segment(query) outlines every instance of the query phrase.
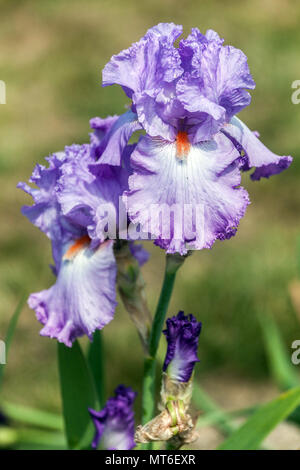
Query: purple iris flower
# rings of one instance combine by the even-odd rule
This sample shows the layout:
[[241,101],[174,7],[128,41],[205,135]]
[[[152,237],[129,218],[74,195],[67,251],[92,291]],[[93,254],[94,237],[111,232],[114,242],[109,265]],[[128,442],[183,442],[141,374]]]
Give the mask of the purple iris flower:
[[96,430],[95,436],[91,446],[96,450],[101,440],[101,447],[106,450],[129,450],[135,447],[134,436],[134,418],[133,405],[136,395],[136,394],[131,388],[121,385],[116,388],[114,397],[108,399],[104,408],[98,412],[92,409],[89,409],[90,414],[94,423]]
[[175,316],[167,319],[166,324],[167,328],[162,332],[165,334],[167,341],[167,351],[163,367],[163,371],[167,373],[170,378],[175,382],[182,382],[187,383],[190,379],[192,375],[195,363],[199,361],[197,354],[199,336],[201,331],[202,324],[192,315],[185,316],[183,311],[181,311]]
[[[28,302],[30,308],[34,309],[38,320],[44,325],[40,335],[52,337],[70,347],[76,338],[85,334],[91,338],[94,331],[102,328],[113,319],[116,303],[116,280],[117,268],[113,250],[113,241],[107,239],[108,235],[103,228],[101,207],[112,206],[117,214],[119,209],[119,197],[128,186],[129,168],[126,163],[133,147],[128,145],[123,153],[123,166],[100,165],[94,173],[89,169],[95,162],[101,140],[112,125],[115,118],[100,119],[96,117],[93,121],[95,131],[90,144],[68,146],[63,152],[56,153],[47,158],[50,166],[37,165],[29,181],[38,187],[34,189],[25,183],[17,185],[33,197],[34,205],[22,207],[22,213],[51,239],[54,264],[53,271],[57,277],[54,285],[48,289],[30,295]],[[137,258],[141,264],[147,259],[141,248],[131,247],[137,254]]]
[[[132,103],[130,109],[114,122],[101,149],[100,163],[120,165],[122,151],[134,131],[140,129],[146,130],[146,135],[140,137],[138,143],[131,156],[131,162],[134,172],[129,178],[129,190],[125,191],[124,198],[131,221],[140,224],[144,232],[150,232],[156,239],[156,243],[170,253],[178,252],[183,255],[190,249],[211,248],[217,239],[223,240],[235,236],[240,220],[244,215],[249,201],[248,192],[240,186],[241,172],[255,168],[251,178],[255,180],[276,174],[289,167],[292,157],[279,156],[268,150],[248,127],[236,117],[237,113],[250,104],[251,98],[249,91],[256,87],[248,68],[247,59],[243,52],[231,46],[225,46],[216,32],[208,30],[204,36],[196,27],[176,48],[173,43],[182,33],[183,27],[171,23],[158,25],[148,30],[143,38],[128,49],[112,57],[103,70],[103,85],[120,84]],[[172,222],[165,216],[153,221],[149,208],[153,207],[156,213],[162,213],[166,207],[172,208],[176,207],[178,211]],[[179,226],[186,217],[190,226],[180,233]]]

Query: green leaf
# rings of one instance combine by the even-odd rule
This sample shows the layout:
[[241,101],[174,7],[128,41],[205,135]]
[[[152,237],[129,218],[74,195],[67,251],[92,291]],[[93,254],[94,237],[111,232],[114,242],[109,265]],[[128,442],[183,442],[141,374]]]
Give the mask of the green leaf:
[[284,393],[272,401],[262,406],[237,430],[224,442],[220,445],[219,449],[224,450],[253,450],[258,449],[262,442],[273,429],[282,421],[287,418],[300,403],[300,387],[297,387]]
[[12,420],[25,424],[47,429],[58,430],[60,431],[63,430],[63,420],[61,416],[53,413],[37,410],[32,408],[17,404],[8,402],[1,402],[1,408],[5,415]]
[[39,430],[33,430],[28,428],[26,429],[17,429],[18,440],[17,449],[22,449],[61,450],[67,449],[67,443],[64,434],[55,432],[47,432]]
[[93,376],[97,394],[98,400],[101,408],[104,406],[105,399],[105,395],[104,391],[105,389],[104,376],[103,353],[103,341],[101,332],[99,330],[95,330],[93,337],[93,340],[90,345],[88,353],[88,362]]
[[88,411],[89,407],[94,408],[98,407],[95,388],[92,375],[86,360],[79,345],[78,341],[74,341],[72,348],[68,348],[64,344],[58,343],[58,357],[61,392],[66,435],[69,447],[73,449],[77,448],[87,448],[91,443],[94,431],[94,427]]
[[[219,407],[206,393],[198,384],[195,384],[193,388],[193,401],[196,406],[198,410],[204,411],[207,413],[213,413],[216,423],[221,431],[226,435],[231,434],[236,428],[236,426],[232,424],[230,416]],[[200,417],[198,423],[201,423],[201,418],[205,419],[205,415]]]
[[298,236],[297,241],[297,267],[298,275],[300,278],[300,236]]
[[282,340],[278,326],[270,316],[264,315],[258,317],[262,329],[266,351],[271,372],[273,378],[280,388],[284,390],[298,386],[300,383],[300,378],[296,371],[296,367],[292,365],[290,356]]
[[[9,323],[7,332],[5,340],[5,344],[6,362],[7,360],[9,351],[14,334],[19,317],[24,305],[25,301],[25,294],[24,294],[21,299],[15,310],[14,314],[13,314]],[[2,385],[5,366],[5,364],[1,364],[0,367],[0,391],[1,389],[1,385]]]

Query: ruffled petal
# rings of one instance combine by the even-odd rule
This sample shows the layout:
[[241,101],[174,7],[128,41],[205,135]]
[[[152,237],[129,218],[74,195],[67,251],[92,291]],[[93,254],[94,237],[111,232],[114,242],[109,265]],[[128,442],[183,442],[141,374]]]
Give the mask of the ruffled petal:
[[[223,42],[216,33],[210,29],[204,37],[196,27],[187,39],[180,42],[179,48],[186,74],[178,82],[176,88],[178,98],[186,110],[194,114],[194,118],[199,118],[199,124],[192,132],[194,136],[192,140],[195,144],[201,140],[208,140],[224,123],[229,121],[233,115],[237,113],[246,106],[250,104],[251,97],[246,89],[253,89],[255,84],[250,74],[246,57],[243,52],[231,46],[222,46]],[[214,126],[210,121],[214,120]]]
[[103,86],[115,84],[121,85],[128,96],[132,98],[133,93],[157,88],[161,81],[169,81],[173,80],[183,72],[180,66],[180,57],[175,48],[171,49],[174,41],[182,32],[182,27],[170,23],[168,24],[160,24],[149,30],[146,34],[139,42],[135,43],[129,48],[112,57],[109,63],[104,67],[103,74]]
[[23,190],[27,193],[32,196],[34,203],[32,206],[22,206],[22,214],[27,217],[31,223],[35,225],[51,239],[52,243],[52,253],[55,264],[54,273],[59,269],[61,258],[61,249],[62,245],[71,239],[78,238],[83,234],[82,227],[72,223],[62,212],[57,197],[56,189],[58,181],[62,174],[62,168],[68,157],[66,152],[58,152],[45,159],[50,163],[48,168],[43,165],[36,166],[29,181],[38,187],[34,188],[25,183],[19,183],[17,187]]
[[244,161],[246,158],[246,165],[243,166],[248,170],[255,166],[256,169],[250,177],[254,180],[258,180],[262,177],[268,178],[269,176],[277,174],[289,167],[292,162],[292,157],[288,156],[279,156],[270,151],[242,121],[235,116],[222,130],[233,142],[239,151],[243,150],[245,152]]
[[96,161],[101,155],[103,151],[103,140],[105,136],[119,118],[118,114],[113,116],[109,116],[106,118],[95,117],[90,120],[90,127],[95,131],[92,133],[90,133],[90,142],[91,150],[93,153],[93,157]]
[[104,408],[98,412],[92,409],[89,409],[90,414],[95,426],[95,436],[92,445],[93,448],[97,448],[101,440],[101,448],[108,450],[129,450],[135,447],[134,436],[134,420],[133,403],[137,394],[131,389],[132,388],[119,385],[115,391],[115,396],[108,399]]
[[[172,114],[170,110],[174,110],[178,104],[175,94],[175,86],[172,94],[172,83],[183,74],[180,55],[177,48],[173,47],[173,42],[182,32],[182,27],[171,24],[160,24],[149,30],[143,38],[128,49],[113,57],[103,70],[103,82],[104,86],[116,83],[122,86],[127,94],[133,101],[133,110],[137,112],[137,119],[151,136],[161,136],[170,140],[175,136],[172,127]],[[110,159],[106,160],[107,152],[102,157],[106,163],[111,163]],[[116,152],[110,152],[113,156]]]
[[[62,213],[73,223],[86,229],[91,239],[98,241],[104,241],[108,235],[104,230],[106,223],[107,213],[111,214],[114,232],[111,234],[111,238],[116,238],[115,230],[119,219],[119,209],[121,202],[119,199],[122,194],[128,187],[128,179],[130,172],[128,163],[130,152],[134,148],[131,146],[127,147],[123,160],[124,166],[112,166],[104,164],[95,165],[93,154],[89,145],[82,145],[75,149],[72,157],[66,162],[62,168],[62,175],[59,180],[57,191],[57,198],[60,204]],[[91,166],[93,167],[93,172],[89,171]]]
[[183,311],[181,311],[175,316],[167,319],[166,324],[166,328],[163,332],[167,340],[167,351],[163,367],[163,372],[167,371],[167,373],[174,382],[188,382],[192,375],[195,363],[199,361],[197,354],[199,336],[201,331],[202,325],[193,315],[185,316]]
[[22,209],[22,213],[36,226],[50,238],[61,238],[63,230],[63,221],[60,215],[59,206],[57,202],[55,190],[57,182],[61,174],[61,167],[65,160],[65,154],[61,152],[52,155],[46,159],[50,162],[48,168],[43,165],[36,165],[36,166],[29,181],[37,186],[37,188],[32,188],[27,184],[22,182],[18,184],[18,188],[22,189],[32,197],[34,202],[33,206],[24,206]]
[[113,242],[109,240],[93,251],[89,246],[87,237],[67,246],[64,250],[65,254],[61,264],[56,283],[48,289],[31,295],[28,300],[29,307],[35,310],[37,318],[44,326],[40,334],[54,338],[70,347],[76,338],[85,334],[91,338],[92,333],[97,329],[101,329],[113,319],[116,303],[116,293],[115,289],[116,275],[116,264],[113,252]]
[[176,108],[178,108],[178,100],[172,96],[168,96],[163,90],[159,94],[155,93],[153,94],[146,92],[135,94],[135,105],[139,121],[148,134],[153,137],[161,137],[171,142],[174,141],[177,133],[176,127],[178,123],[176,117]]
[[214,140],[200,144],[191,146],[185,158],[178,158],[176,143],[169,143],[147,137],[142,137],[132,155],[131,161],[134,171],[133,175],[129,177],[129,191],[123,196],[132,223],[140,223],[142,228],[143,232],[152,234],[158,244],[170,253],[177,252],[184,254],[190,249],[210,248],[216,240],[229,238],[235,234],[240,220],[243,216],[249,202],[247,193],[244,189],[240,188],[239,153],[231,141],[223,135],[219,133]]
[[137,115],[129,109],[128,111],[119,117],[114,123],[98,147],[97,152],[97,156],[100,157],[99,164],[107,164],[117,166],[121,166],[122,155],[127,144],[133,133],[141,128],[141,126],[137,119]]

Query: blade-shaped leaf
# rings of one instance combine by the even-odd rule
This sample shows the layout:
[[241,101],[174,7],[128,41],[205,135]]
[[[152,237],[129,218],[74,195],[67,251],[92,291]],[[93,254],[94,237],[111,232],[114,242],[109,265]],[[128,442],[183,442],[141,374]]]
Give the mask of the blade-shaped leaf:
[[271,371],[272,376],[281,389],[287,389],[298,386],[300,383],[300,376],[297,374],[296,367],[292,365],[290,357],[282,340],[278,326],[270,316],[264,315],[258,317],[260,322],[263,334],[266,351]]
[[[5,342],[5,348],[6,362],[7,360],[8,354],[14,334],[19,317],[24,305],[25,301],[25,295],[23,295],[15,310],[14,314],[13,314],[9,323],[8,328],[6,335]],[[0,364],[0,391],[2,383],[5,365],[6,364]]]
[[88,407],[96,408],[98,406],[93,378],[78,341],[74,341],[72,348],[68,348],[64,344],[58,343],[58,359],[61,390],[66,437],[70,448],[84,448],[90,445],[94,431],[94,427],[88,411]]
[[89,346],[88,357],[88,362],[93,376],[97,394],[98,400],[100,404],[100,407],[103,407],[105,398],[104,389],[105,391],[104,377],[103,354],[103,341],[101,332],[98,330],[96,330],[93,336],[93,340]]
[[[217,405],[199,385],[195,383],[193,390],[193,401],[196,406],[198,410],[204,411],[207,413],[214,413],[216,419],[216,423],[219,428],[224,435],[230,434],[237,428],[231,422],[230,416]],[[200,422],[203,416],[201,416],[198,422]],[[203,418],[205,419],[205,414]]]
[[22,428],[17,430],[18,440],[17,449],[46,450],[67,450],[67,446],[66,439],[63,433],[53,432],[45,432],[45,431],[27,428]]
[[60,431],[63,430],[63,420],[61,416],[53,413],[48,412],[35,409],[29,407],[14,403],[6,402],[1,402],[1,408],[7,418],[28,425],[35,426],[41,428],[51,429]]
[[287,418],[300,403],[300,387],[297,387],[284,393],[272,401],[260,407],[247,421],[226,440],[221,445],[218,449],[225,450],[253,450],[258,449],[262,442],[273,429],[282,421]]

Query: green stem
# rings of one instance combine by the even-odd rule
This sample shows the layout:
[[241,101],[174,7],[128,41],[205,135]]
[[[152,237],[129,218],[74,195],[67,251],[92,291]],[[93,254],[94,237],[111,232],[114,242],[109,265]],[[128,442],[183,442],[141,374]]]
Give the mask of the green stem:
[[176,276],[176,272],[168,272],[168,263],[167,261],[165,275],[161,292],[155,315],[150,335],[149,347],[149,351],[150,357],[155,358],[157,351],[161,334],[172,293]]
[[156,363],[155,359],[150,357],[146,357],[144,363],[143,393],[142,400],[142,423],[143,425],[152,419],[155,409],[155,380]]
[[[173,289],[177,271],[186,258],[176,255],[167,255],[166,262],[165,274],[159,300],[151,329],[149,341],[149,356],[145,357],[144,368],[142,406],[142,423],[144,424],[153,418],[155,411],[155,385],[156,363],[156,356],[163,326],[171,297]],[[147,449],[151,448],[151,444],[147,444]]]

